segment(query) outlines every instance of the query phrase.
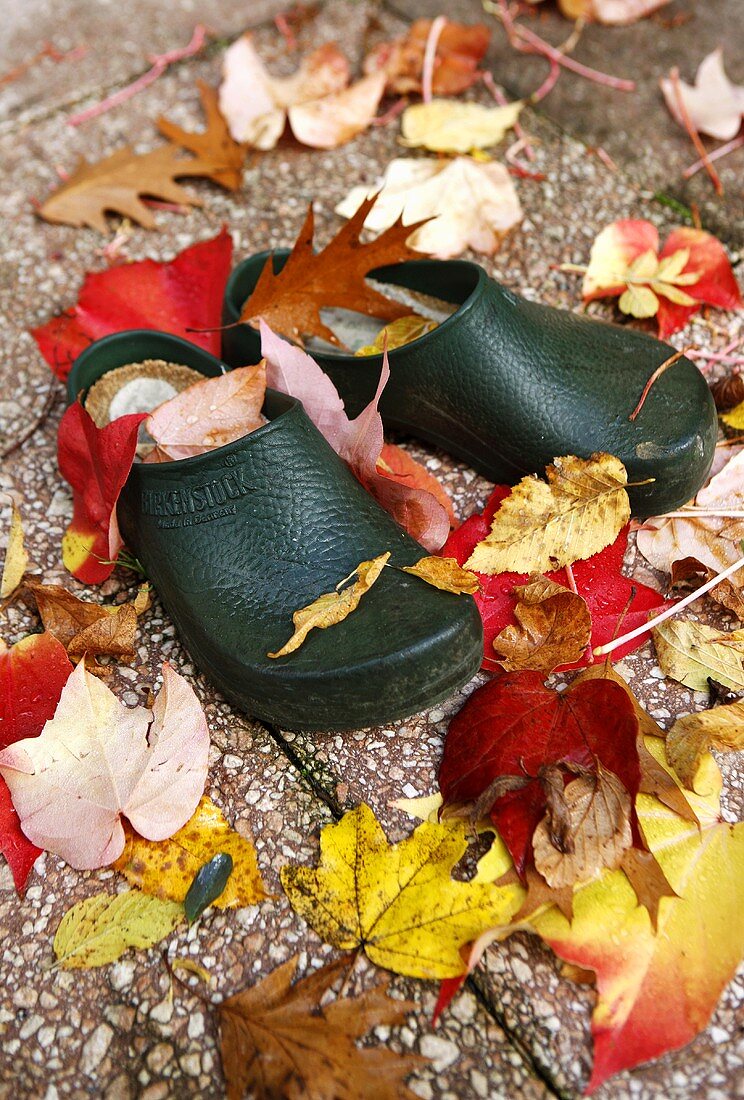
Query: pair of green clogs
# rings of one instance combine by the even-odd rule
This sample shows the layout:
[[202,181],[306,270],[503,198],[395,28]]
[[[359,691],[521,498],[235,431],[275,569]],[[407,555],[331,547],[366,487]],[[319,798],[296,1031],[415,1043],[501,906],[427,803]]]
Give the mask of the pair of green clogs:
[[[397,569],[386,569],[351,616],[331,629],[313,632],[297,652],[277,660],[266,657],[290,636],[292,613],[333,588],[362,561],[391,550],[391,565],[411,565],[423,555],[422,548],[398,527],[349,472],[294,399],[269,390],[264,410],[269,422],[242,439],[207,454],[177,462],[135,465],[119,500],[118,517],[123,536],[146,570],[195,662],[228,698],[248,713],[290,729],[327,730],[358,728],[399,719],[444,699],[476,673],[482,657],[482,627],[474,600],[438,590]],[[707,385],[693,363],[683,358],[657,380],[634,422],[628,418],[652,372],[669,356],[669,346],[639,332],[529,302],[497,285],[477,264],[419,260],[376,271],[374,277],[453,302],[460,307],[433,331],[389,353],[391,376],[379,406],[386,426],[437,444],[495,481],[514,482],[526,473],[539,472],[556,456],[606,451],[622,459],[633,482],[654,481],[629,490],[635,515],[659,514],[689,501],[705,479],[715,448],[716,415]],[[77,358],[68,380],[72,401],[111,369],[152,358],[180,363],[208,376],[223,372],[225,365],[194,345],[163,333],[138,329],[97,340]],[[350,415],[357,415],[374,395],[382,359],[331,352],[316,357],[339,391]],[[227,285],[224,321],[235,321],[269,254],[263,252],[238,266]],[[259,335],[246,325],[224,332],[223,358],[232,367],[259,361]],[[273,257],[278,269],[286,253]]]

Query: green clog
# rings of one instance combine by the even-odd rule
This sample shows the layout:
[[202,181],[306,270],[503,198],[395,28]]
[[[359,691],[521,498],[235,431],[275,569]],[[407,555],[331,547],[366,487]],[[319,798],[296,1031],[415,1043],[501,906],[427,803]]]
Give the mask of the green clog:
[[[195,663],[226,697],[250,714],[288,729],[341,730],[383,724],[408,716],[448,697],[477,671],[482,657],[482,624],[473,598],[444,593],[394,568],[386,568],[349,618],[330,629],[313,631],[299,650],[283,659],[268,659],[292,634],[292,613],[331,590],[361,562],[390,550],[393,566],[411,565],[426,553],[390,518],[356,480],[306,416],[299,401],[268,390],[264,412],[270,422],[242,439],[204,455],[175,462],[135,465],[121,494],[117,514],[124,539],[143,565]],[[131,331],[103,338],[86,349],[75,362],[67,389],[72,401],[107,371],[149,358],[182,364],[212,377],[226,369],[215,357],[176,337],[150,331]]]
[[[496,482],[514,483],[527,473],[541,473],[554,457],[569,454],[585,457],[600,450],[618,456],[627,468],[630,482],[655,481],[629,490],[633,512],[641,517],[673,510],[690,500],[705,480],[712,461],[717,431],[715,408],[706,381],[692,362],[684,357],[655,381],[635,421],[629,419],[652,373],[675,349],[641,332],[527,301],[496,283],[477,264],[461,261],[421,260],[372,271],[374,278],[458,304],[456,312],[431,332],[389,353],[391,377],[379,403],[385,426],[433,442]],[[380,374],[381,356],[359,358],[333,350],[313,355],[333,380],[351,417],[357,415],[373,396]],[[234,270],[226,287],[223,322],[235,322],[271,252],[250,256]],[[232,366],[252,364],[260,358],[259,335],[246,324],[223,333],[223,359]],[[280,270],[289,252],[274,253],[274,270]]]

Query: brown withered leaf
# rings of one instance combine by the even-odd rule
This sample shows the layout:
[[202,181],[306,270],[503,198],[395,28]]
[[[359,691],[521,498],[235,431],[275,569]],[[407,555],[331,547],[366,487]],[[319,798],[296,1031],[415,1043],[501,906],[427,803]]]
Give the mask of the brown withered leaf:
[[499,886],[515,883],[527,886],[527,892],[520,908],[511,919],[513,925],[532,916],[541,908],[555,904],[569,922],[573,916],[573,898],[574,888],[573,884],[555,887],[551,887],[537,870],[529,864],[525,869],[523,882],[513,869],[497,881]]
[[630,847],[624,852],[620,867],[628,879],[636,895],[638,903],[647,909],[653,928],[657,930],[660,900],[664,897],[673,897],[678,896],[667,879],[660,865],[652,853],[635,847]]
[[[149,607],[149,590],[147,585],[142,585],[133,603],[110,606],[91,603],[81,600],[60,585],[47,585],[31,580],[27,585],[35,599],[44,627],[62,643],[72,659],[77,660],[88,654],[92,656],[106,655],[127,661],[136,657],[135,637],[138,615]],[[105,671],[101,665],[90,669],[96,672]]]
[[443,558],[436,556],[428,556],[422,558],[412,566],[403,567],[402,571],[418,577],[436,588],[456,594],[475,594],[480,588],[480,583],[476,575],[462,568],[454,558]]
[[669,764],[673,767],[684,786],[691,790],[695,790],[695,779],[704,755],[712,748],[724,751],[735,751],[744,749],[744,700],[687,715],[677,720],[668,733],[666,741],[666,753]]
[[248,1091],[259,1100],[356,1100],[361,1096],[384,1100],[414,1100],[414,1094],[403,1082],[423,1061],[419,1055],[398,1055],[382,1046],[360,1048],[356,1043],[374,1027],[400,1025],[415,1006],[409,1002],[394,1000],[387,995],[388,980],[357,996],[340,996],[329,1003],[321,1004],[326,994],[349,968],[349,958],[337,960],[292,985],[298,962],[297,956],[277,968],[257,984],[222,1002],[218,1007],[223,1068],[227,1084],[227,1100],[242,1100]]
[[[378,579],[390,556],[390,551],[374,559],[361,563],[351,576],[357,575],[354,583],[338,590],[320,595],[312,603],[293,614],[294,634],[278,651],[266,653],[269,658],[283,657],[297,650],[303,643],[309,632],[314,629],[324,629],[342,622],[358,605],[362,597]],[[341,581],[339,587],[346,582]]]
[[154,215],[141,200],[140,195],[186,205],[201,205],[201,201],[175,182],[180,178],[208,175],[209,165],[196,158],[181,158],[173,145],[165,145],[144,154],[135,154],[128,145],[98,162],[89,163],[82,158],[75,170],[57,191],[53,193],[39,209],[39,215],[49,222],[88,227],[107,233],[106,212],[114,212],[131,219],[145,228],[155,227]]
[[630,822],[631,800],[628,791],[615,774],[599,766],[596,774],[583,774],[568,783],[562,793],[567,815],[566,843],[557,846],[554,842],[549,814],[544,817],[535,830],[532,841],[536,868],[552,888],[586,881],[604,869],[613,869],[620,865],[624,853],[632,843]]
[[493,645],[499,661],[506,670],[532,669],[549,672],[561,665],[569,665],[579,661],[591,639],[591,617],[585,600],[579,595],[539,574],[532,574],[526,584],[515,587],[517,603],[513,612],[518,625],[507,625],[494,640]]
[[274,274],[271,257],[266,262],[253,292],[244,305],[239,320],[256,326],[261,317],[273,331],[301,343],[303,337],[314,335],[342,347],[340,341],[320,317],[320,309],[335,307],[348,309],[390,321],[409,314],[411,307],[391,300],[365,283],[365,277],[376,267],[421,257],[421,253],[409,248],[406,241],[424,221],[404,226],[401,218],[371,242],[361,243],[359,237],[366,218],[375,201],[375,195],[362,203],[356,212],[322,251],[316,254],[313,249],[314,221],[312,205],[286,264],[278,274]]
[[217,90],[199,79],[197,84],[206,118],[206,129],[201,132],[189,132],[162,116],[157,121],[158,129],[170,142],[195,154],[204,165],[203,175],[228,190],[235,191],[240,189],[247,146],[234,140],[226,122],[219,110]]

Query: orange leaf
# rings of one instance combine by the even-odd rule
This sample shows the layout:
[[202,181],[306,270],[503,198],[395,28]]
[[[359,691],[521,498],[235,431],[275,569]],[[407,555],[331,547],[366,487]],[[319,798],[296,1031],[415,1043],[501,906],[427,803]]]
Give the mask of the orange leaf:
[[450,521],[450,529],[456,529],[459,524],[451,498],[439,480],[407,452],[394,444],[384,442],[378,463],[378,471],[381,475],[413,488],[424,490],[432,495],[446,511]]
[[197,83],[208,127],[203,132],[191,133],[162,116],[157,121],[158,130],[173,144],[179,145],[197,155],[203,163],[204,169],[202,174],[228,190],[235,191],[240,188],[242,181],[242,172],[246,154],[246,146],[234,140],[230,133],[226,122],[219,111],[217,91],[199,79]]

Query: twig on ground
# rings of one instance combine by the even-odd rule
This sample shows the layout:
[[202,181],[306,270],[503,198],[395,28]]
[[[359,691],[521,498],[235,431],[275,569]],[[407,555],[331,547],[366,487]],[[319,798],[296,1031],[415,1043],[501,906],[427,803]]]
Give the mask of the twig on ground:
[[712,163],[709,155],[691,119],[683,98],[680,82],[679,70],[676,66],[671,69],[669,76],[674,93],[677,108],[685,128],[711,180],[718,195],[723,195],[723,185]]
[[[508,100],[497,85],[491,73],[486,70],[481,73],[481,79],[499,106],[504,106],[508,105]],[[524,152],[528,160],[534,160],[534,151],[520,122],[517,120],[514,125],[514,130],[517,137],[525,141]]]
[[706,154],[705,158],[701,158],[682,172],[683,178],[688,179],[704,168],[707,170],[709,164],[726,156],[740,147],[744,146],[744,134],[740,134],[729,142]]
[[629,416],[629,421],[635,421],[641,410],[645,402],[651,388],[659,378],[671,367],[687,354],[691,347],[686,347],[672,355],[656,368],[648,380],[644,388],[638,403]]
[[433,20],[427,38],[424,52],[422,72],[422,98],[424,103],[430,103],[432,98],[433,75],[436,58],[436,52],[439,39],[447,21],[445,15],[439,15]]

